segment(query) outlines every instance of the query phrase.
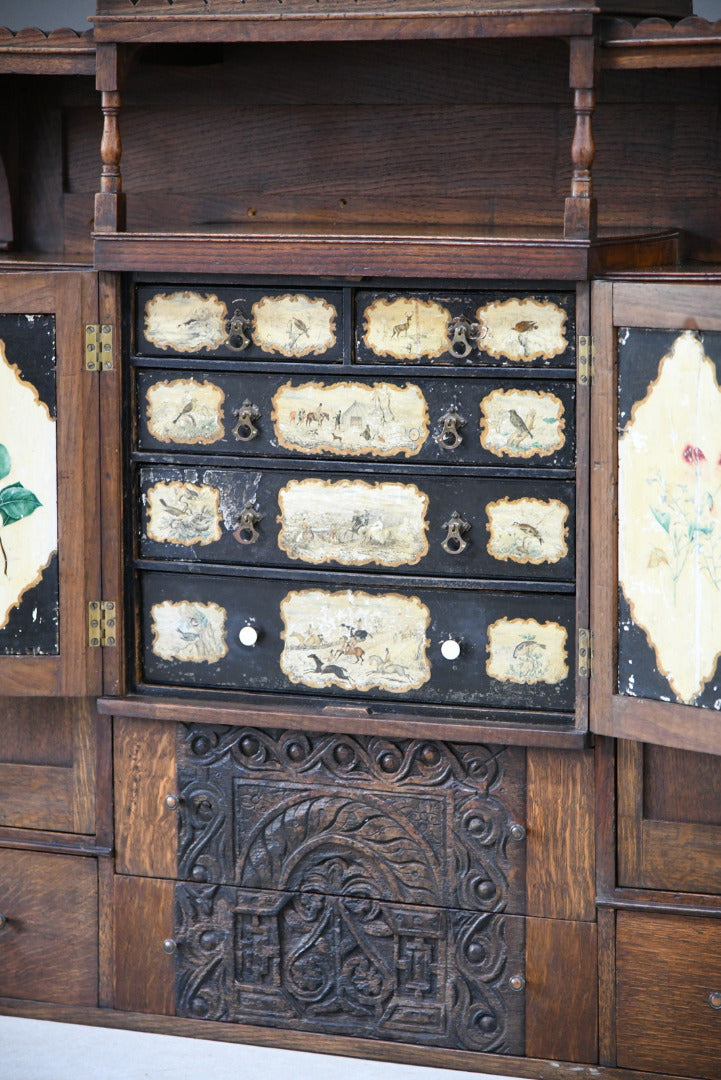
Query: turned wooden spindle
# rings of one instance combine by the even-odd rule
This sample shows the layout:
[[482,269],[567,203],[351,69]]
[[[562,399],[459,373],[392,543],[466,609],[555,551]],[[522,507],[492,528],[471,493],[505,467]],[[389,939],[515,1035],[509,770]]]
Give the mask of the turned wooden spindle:
[[101,92],[101,108],[103,116],[103,130],[101,142],[101,164],[100,191],[95,198],[95,233],[123,231],[125,226],[125,198],[122,192],[121,160],[122,148],[119,120],[121,101],[118,74],[118,61],[116,48],[99,46],[97,52],[97,87]]
[[593,196],[592,167],[595,154],[592,121],[595,104],[594,71],[594,56],[587,43],[574,40],[571,47],[570,82],[574,92],[574,107],[575,124],[571,150],[572,169],[571,194],[565,201],[564,235],[569,238],[592,239],[596,232],[596,202]]

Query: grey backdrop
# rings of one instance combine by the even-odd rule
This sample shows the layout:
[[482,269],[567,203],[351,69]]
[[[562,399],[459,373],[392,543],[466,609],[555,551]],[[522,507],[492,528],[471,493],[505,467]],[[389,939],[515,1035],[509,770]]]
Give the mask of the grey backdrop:
[[[45,30],[66,26],[79,30],[88,29],[90,25],[87,21],[87,17],[95,12],[95,0],[0,0],[0,25],[16,30],[29,26],[38,26]],[[721,17],[721,0],[694,0],[694,11],[706,18],[714,20]]]

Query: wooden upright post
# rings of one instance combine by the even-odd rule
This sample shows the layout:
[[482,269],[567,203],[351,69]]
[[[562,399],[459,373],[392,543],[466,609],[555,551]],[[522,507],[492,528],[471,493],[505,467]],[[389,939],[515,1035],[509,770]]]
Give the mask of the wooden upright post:
[[575,127],[571,150],[573,170],[570,196],[565,200],[564,233],[566,238],[591,239],[596,235],[596,201],[593,196],[592,167],[595,154],[592,125],[592,117],[595,106],[595,39],[591,37],[571,38],[569,83],[574,92]]
[[122,191],[122,182],[120,165],[122,150],[119,122],[119,114],[121,101],[118,72],[118,59],[117,46],[98,44],[97,49],[96,87],[101,93],[101,105],[103,116],[103,131],[101,145],[102,168],[99,192],[95,196],[95,233],[122,232],[125,228],[125,197]]

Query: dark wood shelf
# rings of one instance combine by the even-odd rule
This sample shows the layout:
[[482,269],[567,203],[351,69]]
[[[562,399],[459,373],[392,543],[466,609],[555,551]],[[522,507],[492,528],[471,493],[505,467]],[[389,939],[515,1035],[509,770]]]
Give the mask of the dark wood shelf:
[[288,699],[276,701],[260,700],[258,695],[243,695],[243,701],[180,696],[171,698],[167,693],[162,696],[140,694],[98,699],[97,706],[101,714],[120,717],[167,721],[173,723],[200,723],[327,732],[377,734],[381,731],[388,737],[437,739],[461,742],[500,742],[506,745],[542,746],[549,748],[580,749],[588,744],[588,732],[570,728],[497,722],[486,722],[473,718],[471,709],[468,719],[445,718],[411,710],[397,713],[331,702],[319,707]]
[[416,276],[548,278],[578,280],[630,266],[656,267],[677,264],[680,238],[677,230],[615,232],[590,241],[564,238],[560,230],[522,230],[500,233],[472,228],[425,227],[413,229],[385,226],[372,230],[362,226],[332,230],[323,225],[296,226],[285,224],[206,229],[190,233],[95,233],[95,268],[119,271],[145,269],[180,271],[192,266],[197,273],[232,272],[242,266],[244,272],[361,276],[407,275]]

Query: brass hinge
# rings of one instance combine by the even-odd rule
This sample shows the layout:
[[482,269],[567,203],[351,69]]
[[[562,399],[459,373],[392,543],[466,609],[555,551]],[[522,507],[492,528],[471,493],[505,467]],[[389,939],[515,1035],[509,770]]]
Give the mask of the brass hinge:
[[594,346],[593,337],[583,335],[578,337],[577,361],[578,381],[580,386],[590,386],[593,378],[594,370]]
[[99,372],[113,370],[114,364],[113,326],[108,324],[85,324],[85,362],[86,370]]
[[588,678],[592,677],[593,671],[593,631],[585,628],[580,628],[578,632],[578,651],[577,664],[578,676]]
[[114,647],[116,643],[116,603],[109,601],[91,601],[88,605],[88,642],[90,647]]

